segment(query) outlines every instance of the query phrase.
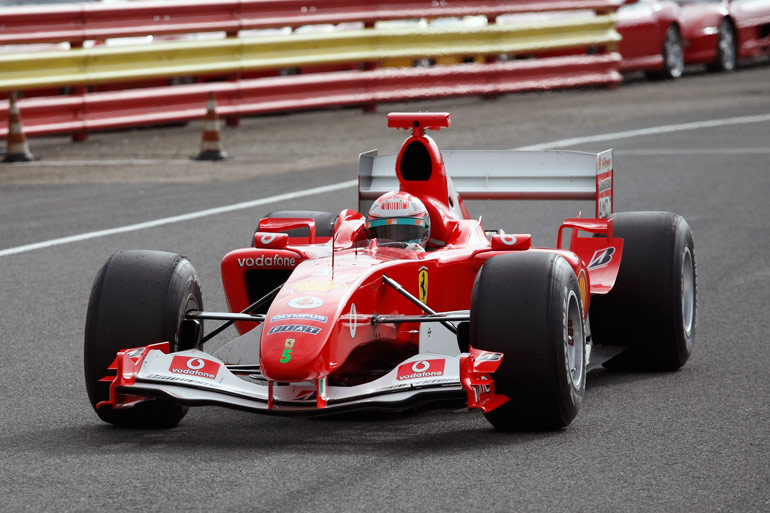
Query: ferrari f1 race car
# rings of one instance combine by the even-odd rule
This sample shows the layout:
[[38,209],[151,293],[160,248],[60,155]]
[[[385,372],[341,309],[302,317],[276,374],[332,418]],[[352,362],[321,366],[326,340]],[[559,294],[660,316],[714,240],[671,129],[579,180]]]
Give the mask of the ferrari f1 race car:
[[[333,213],[310,211],[275,211],[260,220],[250,246],[227,253],[220,266],[230,312],[205,311],[197,272],[186,257],[157,251],[123,251],[113,254],[98,272],[91,293],[85,330],[85,378],[90,401],[99,418],[114,425],[163,428],[177,425],[191,406],[215,405],[273,415],[323,415],[354,411],[404,410],[433,403],[481,409],[493,427],[502,430],[554,430],[571,424],[583,402],[587,371],[600,365],[665,370],[681,368],[691,354],[696,324],[696,280],[693,238],[687,222],[677,214],[662,212],[613,213],[613,160],[611,150],[596,154],[565,151],[442,151],[425,132],[450,126],[449,113],[391,113],[387,126],[413,130],[397,154],[362,153],[359,159],[359,208]],[[533,247],[531,235],[486,229],[468,213],[464,199],[588,199],[596,201],[595,217],[567,219],[558,229],[556,248]],[[210,353],[203,349],[211,339],[233,324],[239,335]],[[223,321],[216,329],[204,334],[203,321]]]

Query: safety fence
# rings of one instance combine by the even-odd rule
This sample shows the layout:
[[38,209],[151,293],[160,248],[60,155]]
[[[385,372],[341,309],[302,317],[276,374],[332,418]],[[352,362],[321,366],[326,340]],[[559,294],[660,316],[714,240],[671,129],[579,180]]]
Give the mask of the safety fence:
[[[70,42],[72,49],[0,54],[0,92],[81,86],[77,94],[23,99],[18,102],[27,134],[84,133],[96,130],[163,123],[203,118],[207,93],[215,91],[220,114],[232,118],[243,115],[343,105],[372,105],[380,102],[463,95],[498,94],[518,91],[620,83],[619,56],[614,51],[619,38],[611,13],[617,6],[617,1],[394,1],[363,2],[348,0],[319,1],[312,5],[294,0],[224,0],[195,3],[163,2],[148,4],[81,4],[48,8],[46,16],[33,16],[35,8],[0,9],[0,44]],[[128,46],[81,47],[84,41],[120,36],[224,31],[233,36],[243,30],[360,21],[369,29],[269,36],[243,36]],[[374,21],[483,14],[492,19],[504,15],[556,10],[592,10],[592,16],[556,16],[505,24],[421,26],[414,23],[397,29],[374,27]],[[85,92],[89,86],[155,79],[219,80],[219,81],[103,92]],[[476,64],[427,67],[382,68],[378,65],[390,59],[439,59],[451,56],[457,62],[477,55]],[[337,65],[340,71],[243,79],[251,73],[320,66]],[[0,101],[0,137],[7,134],[8,101]],[[512,60],[495,62],[501,55]],[[54,28],[49,20],[60,20]]]

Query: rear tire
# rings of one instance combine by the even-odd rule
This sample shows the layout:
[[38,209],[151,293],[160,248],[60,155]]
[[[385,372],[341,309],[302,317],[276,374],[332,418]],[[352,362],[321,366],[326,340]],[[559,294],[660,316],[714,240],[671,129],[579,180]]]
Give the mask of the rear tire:
[[[339,214],[320,211],[274,211],[267,214],[263,219],[274,218],[310,218],[314,220],[316,225],[316,231],[315,235],[318,237],[331,237]],[[285,232],[291,237],[309,237],[309,228],[296,228]],[[251,246],[254,247],[254,239],[252,235]],[[254,234],[260,230],[257,226]]]
[[717,49],[717,57],[715,62],[707,67],[710,71],[725,72],[729,72],[735,69],[737,62],[737,45],[735,28],[730,20],[726,18],[721,21]]
[[582,405],[585,387],[585,337],[581,297],[575,273],[565,259],[553,253],[527,252],[493,257],[484,264],[477,276],[473,291],[470,321],[470,342],[475,348],[505,353],[500,366],[493,376],[496,393],[508,396],[508,402],[485,415],[491,424],[498,430],[553,430],[570,425]]
[[613,345],[630,345],[629,349],[606,363],[604,366],[650,370],[675,370],[684,365],[691,355],[695,334],[697,297],[695,257],[692,231],[682,216],[666,212],[631,212],[614,214],[614,235],[624,239],[624,247],[618,276],[614,287],[608,294],[592,296],[590,314],[593,343]]
[[113,362],[119,350],[168,341],[171,353],[189,347],[180,347],[180,333],[185,313],[191,310],[202,310],[203,306],[199,281],[195,270],[187,259],[178,255],[156,251],[135,251],[118,252],[110,257],[97,274],[91,293],[85,329],[84,354],[85,380],[89,399],[98,416],[106,422],[123,427],[168,428],[176,426],[188,411],[187,407],[159,399],[148,400],[126,409],[96,408],[98,403],[109,399],[109,382],[99,381],[108,374],[107,367]]

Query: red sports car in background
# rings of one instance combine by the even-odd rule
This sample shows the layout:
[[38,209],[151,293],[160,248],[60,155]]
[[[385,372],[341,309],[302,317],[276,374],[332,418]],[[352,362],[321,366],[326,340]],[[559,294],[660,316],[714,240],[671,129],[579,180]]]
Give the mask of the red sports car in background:
[[617,29],[623,37],[619,50],[623,57],[621,71],[644,71],[655,77],[676,78],[681,75],[686,64],[704,64],[715,71],[731,71],[739,60],[757,57],[767,53],[770,46],[770,0],[629,0],[618,11]]

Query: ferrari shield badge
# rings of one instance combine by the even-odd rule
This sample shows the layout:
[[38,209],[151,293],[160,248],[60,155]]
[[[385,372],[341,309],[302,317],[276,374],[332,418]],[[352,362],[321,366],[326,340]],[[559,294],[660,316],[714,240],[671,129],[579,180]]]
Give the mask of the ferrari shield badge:
[[427,303],[428,293],[428,271],[427,267],[420,267],[418,275],[418,282],[419,300],[424,303]]

